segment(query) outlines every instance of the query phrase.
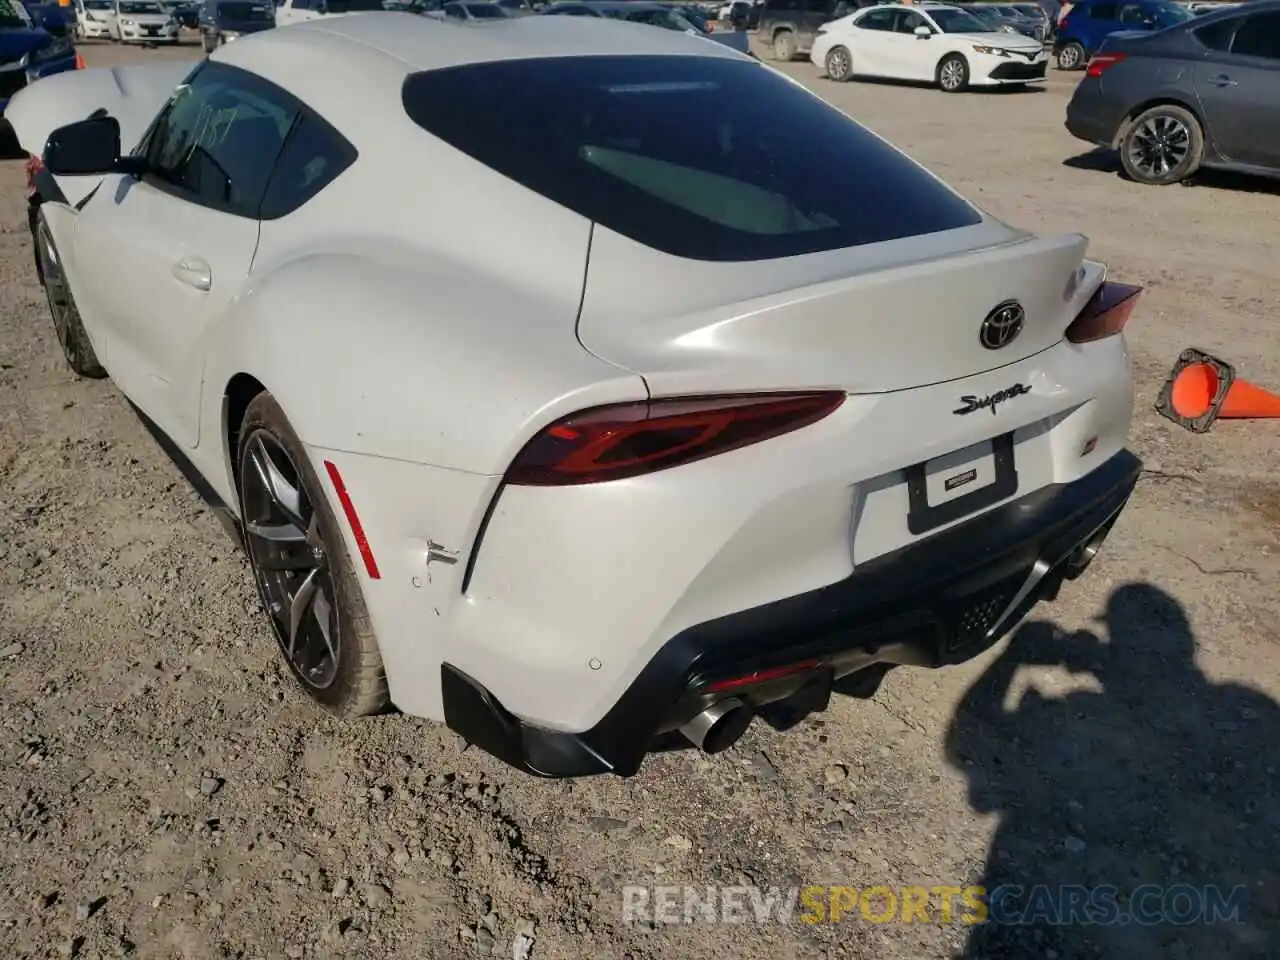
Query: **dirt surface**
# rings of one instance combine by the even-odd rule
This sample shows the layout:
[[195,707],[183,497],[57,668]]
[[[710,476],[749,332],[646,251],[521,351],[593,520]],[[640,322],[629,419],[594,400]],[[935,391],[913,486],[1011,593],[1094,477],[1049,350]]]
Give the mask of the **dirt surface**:
[[[1095,566],[1006,643],[961,669],[892,672],[873,701],[844,700],[785,736],[758,725],[734,750],[711,760],[686,752],[653,757],[637,778],[545,783],[510,771],[434,725],[399,716],[346,724],[325,719],[290,686],[238,552],[108,382],[77,381],[63,363],[32,268],[18,159],[0,167],[0,957],[327,958],[402,960],[483,954],[517,958],[856,957],[1124,957],[1128,960],[1276,955],[1280,824],[1271,789],[1278,765],[1280,487],[1274,469],[1280,423],[1221,422],[1203,437],[1184,432],[1150,411],[1167,369],[1185,345],[1198,345],[1237,363],[1241,376],[1280,389],[1274,247],[1280,192],[1267,183],[1217,177],[1190,187],[1141,188],[1084,154],[1061,126],[1071,80],[1056,75],[1042,92],[955,96],[878,84],[833,85],[798,63],[786,68],[1004,219],[1040,231],[1083,231],[1116,277],[1148,286],[1130,330],[1139,404],[1132,442],[1149,471]],[[1123,905],[1138,884],[1237,887],[1249,895],[1236,923],[1219,924],[965,925],[962,911],[927,922],[870,922],[855,909],[838,924],[791,922],[720,926],[623,923],[625,884],[954,885],[1111,884]],[[197,54],[86,46],[90,64]]]

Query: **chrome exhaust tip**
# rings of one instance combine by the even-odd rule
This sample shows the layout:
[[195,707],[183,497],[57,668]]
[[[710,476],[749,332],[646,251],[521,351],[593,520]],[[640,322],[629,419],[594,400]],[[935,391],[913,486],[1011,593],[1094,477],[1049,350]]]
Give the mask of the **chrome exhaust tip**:
[[706,754],[716,754],[731,747],[747,730],[754,716],[752,709],[740,700],[732,698],[713,704],[678,729],[683,735]]
[[1090,565],[1099,552],[1109,533],[1110,523],[1096,531],[1084,542],[1073,550],[1066,562],[1064,572],[1067,579],[1074,580],[1081,576]]

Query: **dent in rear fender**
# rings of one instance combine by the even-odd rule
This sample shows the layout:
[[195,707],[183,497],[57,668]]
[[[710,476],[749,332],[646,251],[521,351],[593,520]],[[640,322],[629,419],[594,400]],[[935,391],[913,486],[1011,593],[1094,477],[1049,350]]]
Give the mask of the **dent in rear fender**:
[[589,355],[574,336],[577,299],[537,301],[497,286],[461,282],[424,264],[413,269],[340,253],[297,258],[262,278],[199,347],[207,358],[205,420],[231,378],[242,372],[257,378],[275,396],[301,438],[310,445],[428,464],[484,475],[502,474],[528,438],[548,423],[585,407],[648,397],[642,378]]
[[[332,510],[358,578],[383,659],[393,702],[404,712],[443,720],[439,694],[441,662],[457,660],[450,631],[457,605],[465,603],[460,586],[474,541],[501,478],[310,446],[307,453]],[[339,472],[380,572],[377,581],[368,577],[349,523],[328,476],[324,461],[332,462]]]

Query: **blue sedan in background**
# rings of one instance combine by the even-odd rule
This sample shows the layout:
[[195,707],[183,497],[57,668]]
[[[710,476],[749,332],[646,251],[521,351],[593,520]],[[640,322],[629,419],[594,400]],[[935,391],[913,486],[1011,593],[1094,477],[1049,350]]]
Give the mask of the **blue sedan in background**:
[[6,108],[11,97],[19,90],[42,77],[83,67],[83,63],[75,48],[72,25],[57,4],[25,4],[12,0],[0,0],[0,117]]

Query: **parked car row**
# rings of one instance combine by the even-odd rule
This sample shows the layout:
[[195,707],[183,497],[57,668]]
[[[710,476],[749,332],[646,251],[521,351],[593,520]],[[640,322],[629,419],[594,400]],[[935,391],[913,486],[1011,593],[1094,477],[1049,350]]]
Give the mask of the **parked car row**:
[[1024,85],[1045,79],[1048,58],[1042,41],[1014,32],[997,32],[986,22],[956,5],[920,1],[909,6],[893,2],[869,7],[819,27],[809,57],[834,81],[846,81],[856,76],[936,83],[943,91],[952,93],[979,86]]
[[1123,169],[1130,178],[1143,184],[1162,185],[1182,181],[1204,167],[1270,176],[1280,175],[1280,130],[1275,123],[1280,96],[1280,0],[1265,0],[1209,12],[1154,33],[1121,32],[1101,39],[1068,106],[1065,126],[1076,138],[1107,148],[1117,149]]
[[23,3],[18,0],[0,0],[0,117],[4,114],[10,98],[22,89],[40,78],[82,67],[83,63],[76,50],[73,25],[55,4]]
[[[758,24],[758,38],[771,51],[773,59],[783,61],[809,56],[820,27],[845,19],[859,11],[884,4],[882,0],[762,0]],[[986,24],[985,32],[1017,33],[1043,42],[1051,37],[1060,5],[1058,0],[1043,0],[1005,3],[983,2],[953,3]],[[912,2],[910,6],[917,9],[921,4]],[[895,0],[895,5],[907,5],[899,0]]]

